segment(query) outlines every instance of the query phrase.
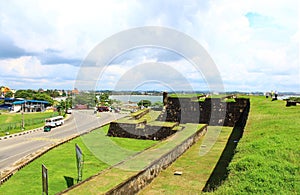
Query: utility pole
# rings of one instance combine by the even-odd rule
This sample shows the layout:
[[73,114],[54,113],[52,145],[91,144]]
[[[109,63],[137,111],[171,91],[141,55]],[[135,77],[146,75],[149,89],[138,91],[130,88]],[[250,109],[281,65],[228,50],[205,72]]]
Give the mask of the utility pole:
[[22,128],[22,132],[25,128],[24,129],[25,124],[24,117],[24,112],[22,108],[22,122],[21,124]]

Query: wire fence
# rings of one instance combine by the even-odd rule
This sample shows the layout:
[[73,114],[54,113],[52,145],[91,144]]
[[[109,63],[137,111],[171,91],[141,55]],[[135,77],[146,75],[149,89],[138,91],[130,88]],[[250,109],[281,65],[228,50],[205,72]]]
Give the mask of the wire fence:
[[[18,121],[20,122],[9,123],[1,124],[0,127],[0,136],[4,134],[10,134],[18,132],[25,130],[28,130],[34,126],[39,124],[42,125],[45,123],[45,119],[48,118],[50,117],[48,115],[48,117],[36,118],[32,119],[28,119],[24,120],[24,129],[22,129],[22,120]],[[57,116],[59,114],[53,114],[51,117]]]

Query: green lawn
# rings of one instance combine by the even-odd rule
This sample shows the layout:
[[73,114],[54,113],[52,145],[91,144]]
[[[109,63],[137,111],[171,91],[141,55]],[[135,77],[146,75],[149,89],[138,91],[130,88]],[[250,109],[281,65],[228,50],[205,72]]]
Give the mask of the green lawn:
[[109,190],[113,187],[119,184],[125,180],[138,173],[139,171],[148,166],[153,162],[169,152],[175,147],[179,145],[188,138],[201,128],[206,125],[192,124],[186,124],[187,128],[182,131],[178,132],[171,137],[158,143],[154,146],[136,155],[120,164],[112,169],[106,171],[102,174],[95,177],[91,180],[75,188],[67,193],[68,194],[103,194]]
[[[204,137],[203,137],[171,165],[165,170],[160,173],[158,177],[153,180],[146,188],[142,190],[139,194],[198,194],[201,192],[205,185],[220,157],[228,139],[232,131],[232,127],[208,127],[208,130]],[[207,142],[202,140],[212,140],[216,137],[218,137],[217,141],[209,151],[208,153],[202,150],[206,150],[206,148],[201,146],[208,146]],[[181,171],[183,174],[180,176],[174,174],[175,171]],[[206,153],[206,155],[200,155]]]
[[[22,119],[23,117],[21,113],[1,113],[0,118],[0,136],[4,136],[6,132],[9,132],[10,134],[20,132],[22,131],[21,128]],[[35,113],[37,112],[33,113],[24,113],[25,130],[28,130],[36,128],[41,127],[43,126],[45,122],[44,119],[54,116],[56,116],[59,114],[56,112],[41,112]]]
[[[221,186],[211,194],[300,194],[300,149],[299,145],[300,141],[300,106],[292,107],[285,107],[285,101],[274,101],[272,102],[270,98],[250,96],[251,108],[244,134],[237,147],[233,159],[229,165],[229,176]],[[229,133],[228,128],[223,128],[217,142],[209,152],[204,156],[200,156],[202,140],[197,143],[169,167],[165,170],[148,186],[139,194],[201,194],[204,187],[214,168],[227,141]],[[184,173],[180,176],[173,176],[174,171],[181,171]],[[205,136],[210,136],[212,126],[208,128],[208,132]],[[220,172],[224,173],[226,169]]]
[[300,149],[299,145],[300,141],[300,106],[292,107],[285,107],[285,101],[272,101],[263,97],[251,97],[251,107],[248,120],[243,137],[239,143],[234,157],[229,167],[229,176],[225,183],[214,192],[217,194],[300,194]]
[[[83,179],[87,178],[111,166],[111,165],[104,162],[92,151],[87,148],[92,146],[92,144],[96,145],[106,139],[109,139],[111,143],[129,152],[127,153],[123,153],[122,159],[116,158],[119,160],[123,160],[136,153],[147,148],[156,143],[155,141],[147,140],[139,140],[123,138],[107,137],[105,135],[108,130],[108,125],[102,128],[66,143],[51,150],[22,169],[14,175],[6,182],[0,186],[0,194],[41,194],[41,165],[43,164],[48,168],[49,186],[49,194],[55,194],[69,187],[67,181],[72,181],[76,182],[77,177],[75,155],[75,143],[77,143],[82,149],[84,156]],[[112,150],[111,145],[100,145],[102,146],[96,150],[111,153],[117,152]]]
[[156,111],[150,110],[150,112],[146,114],[139,119],[136,120],[134,119],[130,116],[124,117],[120,119],[119,119],[115,122],[122,123],[137,124],[142,122],[147,121],[147,123],[155,121],[161,113],[160,111]]
[[139,110],[133,113],[131,113],[131,117],[135,117],[143,113],[145,113],[149,112],[149,108],[146,108]]
[[[250,96],[251,106],[249,116],[242,139],[238,143],[233,159],[228,167],[229,175],[223,184],[212,193],[217,194],[300,194],[300,144],[300,106],[285,107],[285,101],[272,101],[263,97]],[[113,162],[126,159],[137,152],[158,142],[120,138],[114,138],[106,137],[107,127],[103,130],[97,130],[52,150],[17,173],[7,182],[0,186],[0,194],[36,194],[41,193],[41,164],[44,163],[49,168],[49,176],[50,194],[58,192],[68,187],[64,176],[71,178],[76,178],[75,150],[73,144],[78,143],[85,155],[85,161],[83,178],[86,178],[110,166],[102,161]],[[230,128],[223,128],[216,143],[206,155],[201,156],[201,140],[189,150],[165,171],[142,193],[149,194],[200,194],[204,186],[227,142],[230,132]],[[84,194],[88,191],[93,192],[104,191],[133,175],[135,171],[125,171],[121,165],[121,169],[115,168],[105,171],[101,177],[97,177],[74,191],[69,194]],[[152,158],[149,152],[137,157],[125,163],[126,167],[139,166]],[[162,143],[150,149],[159,149],[167,150],[177,143]],[[174,176],[173,171],[183,171],[183,176]],[[113,154],[105,159],[102,154]],[[210,133],[219,132],[211,129]],[[30,188],[23,184],[30,183]],[[180,131],[184,134],[190,132]],[[100,160],[95,157],[100,155]]]
[[172,98],[193,98],[198,96],[202,96],[204,94],[178,94],[174,93],[176,94],[169,94],[168,96]]

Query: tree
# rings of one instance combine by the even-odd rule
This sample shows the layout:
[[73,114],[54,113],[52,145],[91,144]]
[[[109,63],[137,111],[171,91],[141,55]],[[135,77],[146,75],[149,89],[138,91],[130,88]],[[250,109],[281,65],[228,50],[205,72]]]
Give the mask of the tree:
[[53,105],[54,101],[53,100],[48,94],[44,93],[36,93],[38,94],[34,94],[33,97],[34,100],[48,101],[50,105]]
[[110,106],[112,104],[112,100],[110,99],[109,98],[109,93],[108,92],[104,92],[103,94],[102,92],[99,98],[100,104],[106,106]]
[[59,115],[62,115],[63,111],[66,110],[66,105],[65,101],[61,100],[56,106],[56,108],[59,113]]
[[66,92],[64,91],[66,90],[62,90],[62,97],[63,97],[67,96]]
[[52,97],[55,98],[55,97],[59,97],[59,93],[56,89],[54,90],[47,89],[44,93],[46,93]]
[[90,106],[88,107],[94,107],[95,105],[95,94],[87,93],[81,93],[77,95],[76,95],[74,99],[73,98],[73,103],[74,105],[78,104],[82,104],[84,105],[86,104]]
[[147,100],[142,100],[138,102],[138,106],[142,107],[141,106],[147,107],[151,106],[151,101]]
[[6,91],[5,98],[9,98],[13,97],[13,95],[12,91],[8,91],[7,93]]
[[32,90],[17,90],[15,94],[15,98],[21,98],[28,99],[32,99],[33,95],[33,94]]

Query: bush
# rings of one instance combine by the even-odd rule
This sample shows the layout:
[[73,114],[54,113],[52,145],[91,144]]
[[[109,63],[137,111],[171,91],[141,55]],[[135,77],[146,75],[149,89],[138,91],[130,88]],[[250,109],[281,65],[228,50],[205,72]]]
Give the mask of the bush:
[[147,100],[140,100],[142,101],[138,102],[138,106],[142,106],[147,107],[151,106],[151,101]]

